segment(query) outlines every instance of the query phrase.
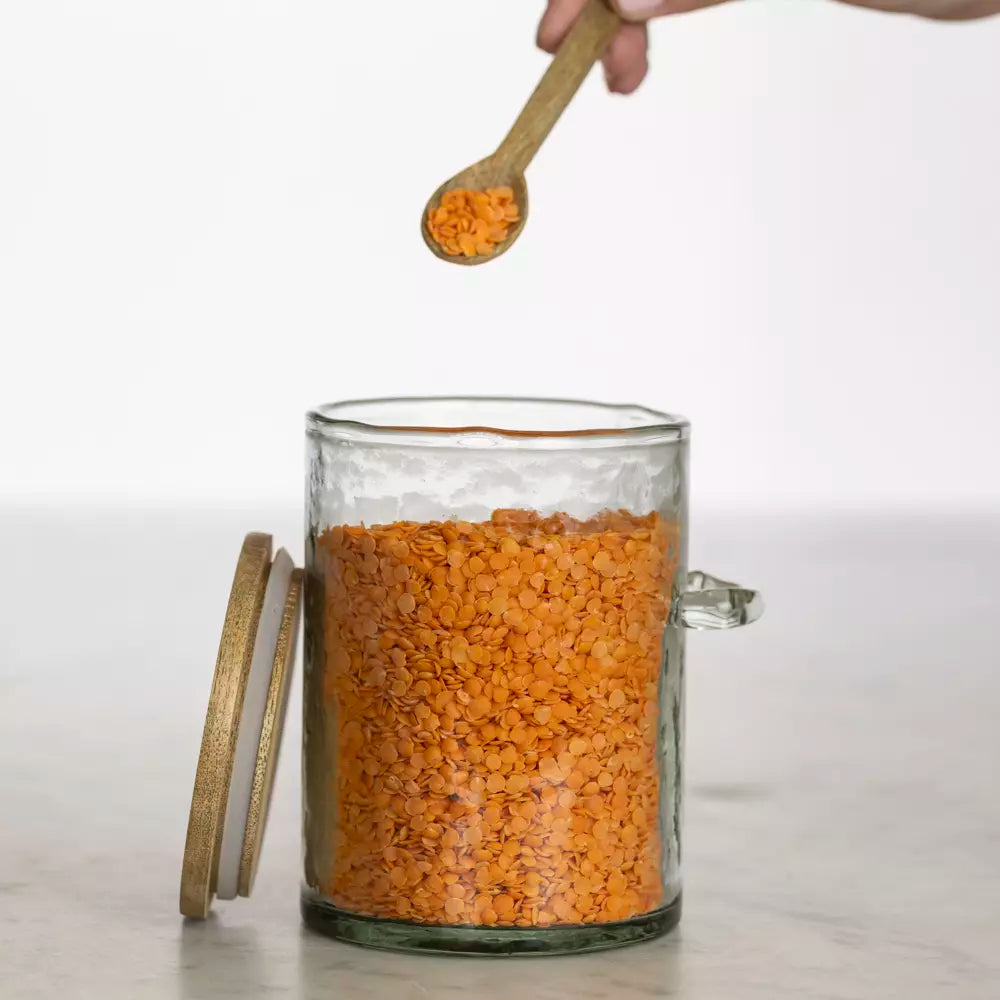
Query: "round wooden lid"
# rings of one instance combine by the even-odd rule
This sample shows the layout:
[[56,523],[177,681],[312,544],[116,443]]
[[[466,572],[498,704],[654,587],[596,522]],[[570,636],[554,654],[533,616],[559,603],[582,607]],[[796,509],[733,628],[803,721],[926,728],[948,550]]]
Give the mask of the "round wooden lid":
[[245,537],[237,565],[221,637],[196,774],[181,875],[180,912],[187,917],[206,918],[214,895],[227,900],[250,893],[259,858],[293,670],[301,601],[302,575],[283,549],[272,559],[272,538],[256,532]]

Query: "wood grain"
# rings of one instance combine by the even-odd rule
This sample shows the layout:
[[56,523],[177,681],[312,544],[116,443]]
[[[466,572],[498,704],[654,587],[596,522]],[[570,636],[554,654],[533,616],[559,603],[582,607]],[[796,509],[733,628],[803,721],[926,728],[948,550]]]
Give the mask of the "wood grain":
[[204,919],[208,914],[215,883],[224,817],[246,684],[272,556],[272,540],[270,535],[253,533],[245,538],[236,568],[219,647],[197,769],[185,845],[180,892],[180,911],[185,916]]
[[594,64],[602,55],[621,25],[621,19],[601,0],[589,1],[554,57],[549,67],[511,129],[492,158],[496,168],[510,176],[523,174],[589,73]]
[[300,615],[303,573],[296,569],[292,575],[283,610],[264,716],[249,806],[240,868],[238,894],[244,897],[250,896],[258,865],[268,814],[273,780],[278,761],[291,681],[293,676]]

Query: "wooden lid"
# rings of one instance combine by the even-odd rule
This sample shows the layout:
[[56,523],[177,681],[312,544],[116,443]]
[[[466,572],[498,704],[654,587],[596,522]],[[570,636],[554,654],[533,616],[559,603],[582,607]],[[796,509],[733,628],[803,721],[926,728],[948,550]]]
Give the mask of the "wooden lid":
[[289,685],[293,671],[301,602],[302,576],[283,549],[272,559],[272,539],[268,534],[247,534],[238,560],[221,637],[195,780],[181,875],[180,912],[192,918],[207,918],[213,896],[227,900],[250,894],[258,862],[286,710]]

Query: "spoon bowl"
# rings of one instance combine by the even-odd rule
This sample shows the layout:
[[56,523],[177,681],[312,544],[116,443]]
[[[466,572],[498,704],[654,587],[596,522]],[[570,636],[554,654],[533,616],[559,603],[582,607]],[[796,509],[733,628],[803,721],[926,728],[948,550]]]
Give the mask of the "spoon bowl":
[[[421,232],[427,246],[435,256],[450,263],[468,266],[475,266],[495,259],[507,251],[521,234],[528,215],[528,191],[524,174],[514,170],[501,161],[499,154],[495,154],[470,166],[444,183],[433,193],[424,209],[421,222]],[[514,193],[514,201],[519,211],[519,218],[510,224],[504,241],[496,246],[492,254],[467,257],[463,255],[450,255],[436,241],[430,233],[428,222],[430,213],[438,208],[444,195],[451,190],[464,189],[479,191],[498,186],[509,186]]]

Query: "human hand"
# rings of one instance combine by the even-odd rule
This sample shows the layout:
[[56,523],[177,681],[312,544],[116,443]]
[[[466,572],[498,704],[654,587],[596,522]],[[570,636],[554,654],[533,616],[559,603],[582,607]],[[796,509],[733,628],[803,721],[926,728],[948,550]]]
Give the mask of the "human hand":
[[[643,80],[648,70],[647,48],[648,44],[647,21],[656,17],[689,12],[723,3],[728,0],[610,0],[626,22],[605,53],[603,60],[608,87],[614,93],[627,94],[633,92]],[[1000,12],[1000,0],[841,0],[841,2],[885,12],[905,13],[940,20],[959,20],[983,17]],[[545,51],[554,52],[559,46],[587,0],[549,0],[538,31],[538,43]]]

